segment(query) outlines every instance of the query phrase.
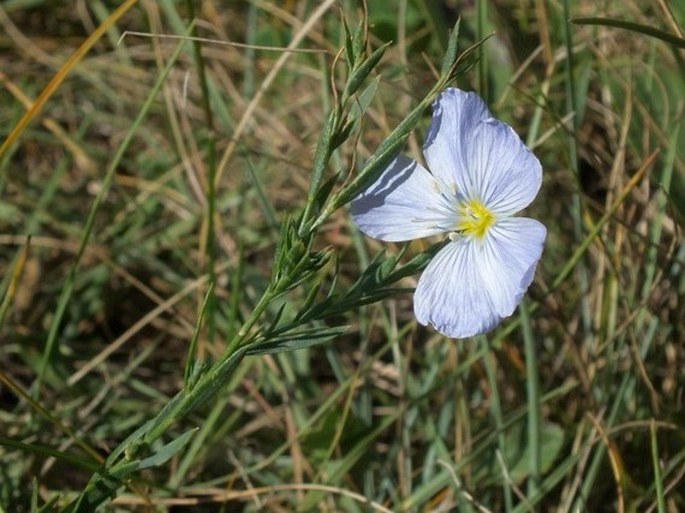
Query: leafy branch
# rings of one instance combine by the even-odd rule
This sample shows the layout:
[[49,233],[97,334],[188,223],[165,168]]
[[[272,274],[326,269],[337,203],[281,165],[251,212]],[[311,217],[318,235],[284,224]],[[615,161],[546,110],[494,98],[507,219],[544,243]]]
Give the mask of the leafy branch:
[[[403,253],[393,256],[378,254],[350,289],[340,292],[334,279],[324,297],[319,298],[326,278],[325,267],[332,260],[333,252],[329,249],[314,251],[313,244],[320,227],[334,211],[348,203],[377,178],[397,153],[436,95],[457,77],[468,66],[470,51],[457,55],[458,24],[452,33],[437,83],[378,148],[353,179],[334,191],[340,172],[325,179],[334,150],[360,130],[360,120],[376,92],[377,80],[362,90],[389,45],[384,45],[367,55],[368,28],[363,21],[353,33],[344,22],[345,44],[339,55],[345,53],[349,70],[345,85],[340,93],[333,87],[335,103],[325,122],[316,150],[307,202],[299,215],[287,218],[282,222],[270,280],[266,290],[221,357],[211,365],[197,366],[188,362],[185,385],[156,416],[142,425],[117,447],[93,476],[79,497],[62,510],[67,513],[90,512],[112,497],[140,470],[163,464],[185,447],[192,437],[194,430],[187,431],[169,443],[160,443],[161,438],[175,425],[198,407],[210,401],[229,380],[245,356],[290,351],[324,343],[343,334],[347,326],[322,326],[321,321],[388,297],[399,292],[394,286],[399,280],[422,270],[439,247],[435,247],[399,266]],[[269,323],[264,318],[265,312],[288,294],[306,284],[309,289],[302,307],[291,319],[283,320],[283,306]]]

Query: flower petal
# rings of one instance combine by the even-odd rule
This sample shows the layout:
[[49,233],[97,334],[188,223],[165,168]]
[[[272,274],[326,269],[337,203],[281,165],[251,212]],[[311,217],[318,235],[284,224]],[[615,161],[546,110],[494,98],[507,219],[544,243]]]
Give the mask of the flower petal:
[[508,218],[496,223],[489,231],[483,243],[480,269],[483,283],[496,313],[503,318],[512,314],[533,280],[535,270],[542,253],[546,232],[546,227],[536,220],[525,218]]
[[438,234],[452,230],[456,223],[456,214],[452,204],[454,196],[422,166],[413,160],[400,154],[388,167],[374,184],[352,202],[351,211],[354,220],[361,231],[370,236],[381,240],[395,242],[406,241]]
[[470,191],[497,215],[512,215],[529,205],[538,193],[542,180],[542,168],[536,156],[525,145],[511,127],[495,119],[487,119],[475,130],[468,148],[467,162],[472,174],[472,185],[476,187]]
[[449,88],[442,93],[433,105],[433,115],[431,124],[424,147],[424,156],[432,173],[449,186],[455,186],[463,195],[474,188],[476,177],[468,162],[468,149],[472,144],[474,134],[478,127],[484,120],[493,118],[485,103],[476,93],[468,92],[453,88]]
[[482,241],[468,237],[458,239],[441,250],[434,258],[421,276],[414,297],[414,310],[418,321],[425,325],[430,324],[438,331],[452,338],[463,338],[484,333],[492,329],[505,317],[511,315],[532,281],[537,262],[541,256],[546,230],[542,224],[531,219],[512,218],[499,221]]
[[485,103],[477,94],[456,89],[447,89],[434,104],[433,118],[424,149],[424,155],[432,173],[450,187],[455,187],[467,200],[478,199],[497,215],[512,215],[531,203],[539,190],[542,178],[542,168],[537,158],[525,145],[510,126],[493,118]]
[[420,278],[414,297],[414,311],[417,319],[421,324],[433,326],[438,332],[453,338],[464,338],[487,332],[498,324],[500,317],[494,310],[487,294],[483,287],[479,265],[478,244],[468,238],[461,238],[442,248],[430,263]]

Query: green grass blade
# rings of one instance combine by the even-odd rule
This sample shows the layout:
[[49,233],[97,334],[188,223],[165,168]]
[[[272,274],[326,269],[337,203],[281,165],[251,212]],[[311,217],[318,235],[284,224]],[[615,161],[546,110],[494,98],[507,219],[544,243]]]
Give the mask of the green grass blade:
[[211,297],[212,297],[214,285],[210,283],[199,312],[197,321],[189,347],[186,362],[184,374],[184,386],[188,386],[191,376],[194,372],[198,363],[197,358],[197,349],[198,341],[206,311]]
[[645,35],[660,40],[680,49],[685,49],[685,39],[670,33],[658,29],[651,26],[633,22],[611,18],[601,17],[576,17],[570,19],[571,23],[582,25],[590,25],[611,27],[618,28],[636,33]]
[[[485,337],[479,337],[483,346],[488,348],[487,352],[483,358],[491,395],[490,400],[490,410],[495,423],[495,428],[497,432],[497,444],[499,453],[503,456],[508,453],[503,419],[502,409],[497,378],[497,368],[495,355],[489,347]],[[513,498],[511,488],[506,479],[503,479],[502,487],[504,496],[505,512],[511,512],[513,507]]]
[[665,500],[665,496],[661,465],[658,446],[656,425],[653,419],[650,425],[650,431],[651,451],[654,474],[654,481],[656,493],[656,498],[658,510],[659,513],[666,513],[667,511]]
[[539,373],[537,355],[538,351],[533,336],[531,322],[528,311],[527,300],[524,298],[519,307],[524,345],[526,368],[527,410],[527,429],[529,453],[529,468],[530,476],[528,482],[528,498],[535,496],[539,488],[541,476],[541,446],[542,438],[540,430],[541,425]]

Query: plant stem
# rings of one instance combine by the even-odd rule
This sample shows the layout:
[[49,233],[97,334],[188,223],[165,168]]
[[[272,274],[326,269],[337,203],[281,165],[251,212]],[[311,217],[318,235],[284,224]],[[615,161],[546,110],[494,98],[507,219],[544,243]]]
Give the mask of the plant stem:
[[529,468],[530,475],[528,483],[528,498],[532,500],[536,495],[540,486],[541,468],[540,398],[538,365],[536,348],[525,298],[519,307],[524,341],[528,410],[528,430]]

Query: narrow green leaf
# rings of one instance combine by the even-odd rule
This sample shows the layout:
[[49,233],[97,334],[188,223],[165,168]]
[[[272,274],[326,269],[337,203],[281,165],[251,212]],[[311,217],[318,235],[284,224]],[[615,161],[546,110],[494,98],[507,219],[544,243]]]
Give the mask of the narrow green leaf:
[[331,149],[334,150],[338,148],[349,138],[352,133],[355,126],[354,120],[347,118],[343,125],[339,129],[331,141]]
[[24,267],[30,251],[31,236],[29,235],[26,240],[26,244],[20,248],[18,253],[14,260],[14,261],[10,275],[10,280],[1,303],[0,304],[0,328],[2,328],[7,313],[13,301],[24,271]]
[[443,58],[441,69],[441,76],[447,76],[452,73],[457,61],[458,42],[460,29],[460,19],[458,19],[449,36],[447,49]]
[[193,435],[197,432],[199,428],[194,428],[187,431],[171,442],[163,446],[154,454],[141,460],[138,469],[143,469],[161,466],[178,453],[189,443]]
[[286,306],[284,301],[279,307],[274,317],[270,322],[268,327],[266,328],[265,333],[269,334],[276,329],[284,311]]
[[653,419],[650,424],[650,440],[652,460],[654,472],[654,478],[656,495],[658,510],[659,513],[666,513],[667,510],[665,500],[663,479],[662,475],[661,464],[659,457],[659,452],[657,438],[656,425]]
[[184,384],[187,385],[196,365],[197,349],[197,344],[200,332],[207,307],[211,297],[212,297],[214,287],[214,283],[210,283],[201,307],[190,344],[184,372]]
[[352,52],[354,60],[349,63],[352,66],[356,67],[357,64],[362,57],[367,47],[367,41],[366,37],[367,27],[367,20],[365,19],[359,21],[352,37]]
[[570,19],[572,23],[580,25],[594,25],[612,27],[618,28],[645,35],[661,40],[677,48],[685,49],[685,39],[678,36],[655,28],[650,26],[628,21],[602,17],[579,17]]
[[60,495],[56,495],[48,500],[43,506],[38,509],[38,513],[52,513],[57,510],[56,509],[56,505],[60,499]]
[[286,332],[282,335],[271,338],[263,342],[250,345],[245,353],[251,355],[270,354],[293,351],[311,347],[325,343],[343,334],[348,330],[347,325],[342,327],[324,328],[319,327],[309,328],[292,332]]
[[353,131],[356,131],[360,129],[361,122],[365,113],[376,94],[380,80],[380,76],[373,78],[370,82],[356,98],[350,109],[350,117],[353,123]]
[[309,192],[302,220],[301,230],[300,230],[302,237],[304,234],[304,227],[313,214],[313,210],[315,206],[315,199],[319,192],[321,182],[328,165],[329,160],[333,150],[332,144],[338,130],[338,126],[340,121],[340,113],[336,107],[329,114],[317,143],[310,181]]
[[[490,407],[491,413],[497,432],[497,446],[500,454],[506,455],[508,447],[506,433],[503,419],[502,406],[497,378],[497,361],[493,350],[489,347],[487,338],[484,336],[479,336],[478,338],[486,353],[483,360],[489,385],[491,392]],[[513,501],[511,485],[503,479],[502,486],[502,492],[504,496],[505,511],[508,513],[512,511]],[[492,471],[496,475],[498,470],[493,467]]]
[[527,415],[527,432],[528,468],[530,475],[528,482],[528,497],[534,496],[537,492],[541,476],[542,440],[541,435],[540,388],[537,355],[537,350],[533,333],[526,299],[524,299],[519,306],[524,346],[526,369],[526,381],[528,408]]
[[32,443],[26,443],[17,441],[6,437],[0,436],[0,447],[7,447],[19,450],[26,453],[35,454],[48,458],[53,458],[79,468],[93,472],[99,469],[100,465],[92,460],[87,460],[81,457],[70,454],[53,448]]
[[348,80],[343,97],[347,99],[354,95],[362,84],[381,60],[385,52],[391,43],[388,42],[378,48],[357,68],[353,69],[352,73]]
[[319,279],[313,284],[309,290],[301,307],[295,318],[296,321],[302,318],[306,313],[311,308],[315,301],[322,286],[323,282],[323,278],[319,276]]
[[123,480],[126,479],[141,468],[141,460],[137,460],[131,461],[125,460],[112,467],[106,474],[103,470],[103,475],[114,482],[117,482],[117,487],[121,485]]
[[345,41],[345,50],[347,61],[349,67],[353,67],[356,59],[354,50],[353,41],[353,36],[346,18],[342,12],[341,19],[343,29],[343,33]]
[[233,338],[239,329],[240,321],[240,306],[244,300],[243,278],[245,265],[244,246],[240,242],[238,253],[237,265],[231,275],[230,283],[231,285],[231,293],[227,318],[226,323],[227,327],[226,332],[226,338],[229,340]]
[[315,204],[317,209],[323,208],[323,207],[328,200],[333,189],[340,177],[339,171],[332,176],[322,184],[315,199]]

